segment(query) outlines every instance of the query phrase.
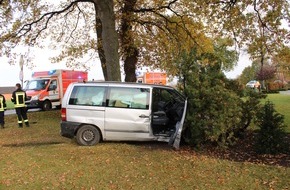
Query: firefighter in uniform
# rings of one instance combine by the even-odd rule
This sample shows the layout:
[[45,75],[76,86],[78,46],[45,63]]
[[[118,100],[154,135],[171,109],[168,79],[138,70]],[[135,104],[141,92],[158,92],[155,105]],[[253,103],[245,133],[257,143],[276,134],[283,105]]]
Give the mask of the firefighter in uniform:
[[28,128],[29,126],[29,124],[27,116],[27,111],[25,103],[26,99],[27,101],[27,96],[25,92],[21,88],[21,86],[18,82],[16,85],[16,89],[12,94],[12,96],[11,101],[15,104],[15,108],[18,119],[18,124],[20,128],[23,126],[23,121]]
[[5,98],[1,93],[0,96],[0,124],[1,128],[4,128],[5,121],[4,120],[4,112],[6,109],[6,102]]

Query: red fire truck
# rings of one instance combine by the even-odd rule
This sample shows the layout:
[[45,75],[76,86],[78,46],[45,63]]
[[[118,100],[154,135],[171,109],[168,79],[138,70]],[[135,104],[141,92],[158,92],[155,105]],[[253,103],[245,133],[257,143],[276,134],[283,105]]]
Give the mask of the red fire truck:
[[88,77],[88,73],[83,71],[61,70],[52,70],[48,71],[33,72],[32,76],[33,80],[27,81],[26,87],[23,89],[26,91],[28,98],[26,104],[28,108],[41,108],[44,110],[48,110],[52,108],[52,106],[60,107],[62,98],[67,88],[70,83],[75,82],[87,81]]
[[160,72],[146,72],[141,75],[137,77],[137,83],[141,83],[156,84],[166,85],[167,77],[166,73]]

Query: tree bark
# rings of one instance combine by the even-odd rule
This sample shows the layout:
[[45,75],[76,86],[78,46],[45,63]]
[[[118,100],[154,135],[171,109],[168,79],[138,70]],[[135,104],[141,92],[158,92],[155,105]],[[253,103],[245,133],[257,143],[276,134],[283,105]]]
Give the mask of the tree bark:
[[128,82],[136,82],[137,78],[136,77],[135,71],[136,73],[136,66],[138,59],[138,51],[136,47],[132,46],[132,47],[125,48],[127,55],[125,55],[124,63],[125,81]]
[[114,7],[113,0],[94,0],[94,2],[97,6],[98,17],[100,18],[102,26],[102,39],[104,51],[105,58],[106,60],[107,80],[112,81],[121,81],[120,65],[119,60],[118,47],[119,49],[118,39],[118,35],[115,28],[115,15],[113,7]]
[[98,10],[97,5],[98,4],[94,3],[95,11],[95,21],[97,37],[97,47],[98,53],[100,60],[103,73],[105,81],[109,80],[108,79],[107,69],[106,65],[106,61],[105,54],[102,42],[102,23],[98,15]]
[[126,82],[136,82],[137,79],[135,74],[138,57],[139,53],[137,48],[134,43],[134,39],[131,33],[132,28],[131,23],[131,19],[135,16],[132,14],[134,14],[133,10],[135,5],[137,1],[135,0],[125,0],[124,2],[124,6],[122,10],[121,27],[120,37],[121,41],[121,49],[122,47],[124,65],[125,79]]

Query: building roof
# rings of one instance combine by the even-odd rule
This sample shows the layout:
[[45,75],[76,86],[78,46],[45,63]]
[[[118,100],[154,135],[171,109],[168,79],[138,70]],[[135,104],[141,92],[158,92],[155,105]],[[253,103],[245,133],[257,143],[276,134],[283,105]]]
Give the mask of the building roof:
[[12,94],[12,93],[15,89],[15,87],[11,86],[13,87],[0,87],[0,94]]

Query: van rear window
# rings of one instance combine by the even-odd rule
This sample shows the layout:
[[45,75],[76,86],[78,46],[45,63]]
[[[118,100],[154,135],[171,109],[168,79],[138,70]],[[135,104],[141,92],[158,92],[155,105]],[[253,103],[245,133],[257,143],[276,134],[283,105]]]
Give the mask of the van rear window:
[[105,95],[106,87],[88,86],[75,86],[70,97],[69,102],[70,105],[74,105],[93,106],[105,106]]

